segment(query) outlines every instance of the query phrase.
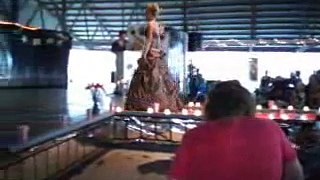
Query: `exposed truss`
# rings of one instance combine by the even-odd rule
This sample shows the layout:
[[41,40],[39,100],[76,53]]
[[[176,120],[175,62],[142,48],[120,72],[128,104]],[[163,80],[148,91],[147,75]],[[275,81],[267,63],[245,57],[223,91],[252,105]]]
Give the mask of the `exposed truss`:
[[[241,41],[264,39],[263,40],[287,39],[291,40],[298,39],[320,38],[320,1],[314,0],[301,1],[297,0],[226,0],[222,1],[214,0],[130,0],[37,0],[42,6],[58,17],[61,24],[65,25],[65,29],[72,33],[78,40],[77,45],[85,44],[87,48],[94,49],[108,49],[120,30],[126,29],[131,24],[139,24],[144,23],[144,8],[148,2],[158,2],[162,9],[160,21],[167,25],[180,30],[191,31],[197,31],[202,33],[205,44],[214,40],[230,40],[235,39]],[[295,44],[296,49],[309,49],[297,44]],[[290,47],[286,44],[277,44],[277,46],[288,47]],[[239,43],[237,47],[244,48]]]

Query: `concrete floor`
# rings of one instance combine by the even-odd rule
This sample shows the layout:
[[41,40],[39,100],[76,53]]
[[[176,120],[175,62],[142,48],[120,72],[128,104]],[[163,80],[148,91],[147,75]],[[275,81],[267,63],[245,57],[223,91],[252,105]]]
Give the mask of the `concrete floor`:
[[70,180],[86,180],[90,179],[99,180],[110,180],[114,179],[121,180],[163,180],[167,179],[167,174],[170,167],[170,161],[174,154],[168,153],[164,153],[143,151],[123,150],[114,150],[107,153],[84,170],[81,174],[75,176]]

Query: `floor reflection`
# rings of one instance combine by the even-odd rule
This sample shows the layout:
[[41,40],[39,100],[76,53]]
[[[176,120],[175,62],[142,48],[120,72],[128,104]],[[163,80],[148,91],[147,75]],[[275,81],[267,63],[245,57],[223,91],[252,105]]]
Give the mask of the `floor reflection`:
[[[20,135],[21,137],[21,128],[18,127],[26,125],[28,128],[28,141],[38,137],[64,128],[85,121],[87,109],[92,108],[93,104],[90,92],[82,88],[71,86],[68,90],[60,89],[0,89],[0,148],[5,148],[11,145],[15,145],[21,143]],[[110,103],[116,104],[121,106],[123,103],[123,98],[110,95],[105,95],[103,98],[103,103],[101,107],[101,112],[109,111]]]

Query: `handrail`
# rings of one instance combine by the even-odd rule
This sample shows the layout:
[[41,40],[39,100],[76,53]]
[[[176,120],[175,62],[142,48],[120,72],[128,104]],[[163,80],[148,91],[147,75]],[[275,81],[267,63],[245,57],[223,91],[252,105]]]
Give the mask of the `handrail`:
[[8,147],[8,151],[11,152],[15,153],[19,153],[34,147],[36,146],[40,146],[45,143],[49,141],[55,140],[57,138],[65,136],[75,131],[77,131],[81,129],[84,129],[95,124],[97,124],[109,117],[112,115],[109,113],[105,113],[101,115],[95,117],[94,116],[92,120],[84,121],[82,122],[69,127],[64,128],[61,130],[50,133],[45,135],[41,137],[38,137],[25,144],[22,144],[14,146]]
[[[21,153],[29,150],[36,147],[41,147],[39,146],[44,145],[47,143],[51,141],[56,141],[56,143],[54,144],[50,144],[45,147],[40,149],[40,150],[35,149],[28,153],[28,155],[21,158],[12,162],[10,162],[5,165],[0,165],[0,170],[5,168],[6,166],[14,164],[18,162],[20,162],[38,153],[40,153],[60,144],[61,144],[67,141],[75,135],[70,136],[64,139],[63,138],[75,132],[87,129],[90,129],[96,125],[101,123],[108,119],[108,118],[112,116],[106,114],[95,118],[89,122],[82,123],[69,128],[64,129],[61,131],[50,134],[42,138],[36,139],[32,141],[32,142],[25,145],[17,146],[9,149],[15,150],[17,151],[11,151],[9,152],[16,153]],[[63,140],[58,140],[59,138]]]
[[124,112],[114,113],[114,116],[137,116],[142,117],[159,118],[166,118],[171,119],[175,118],[187,120],[190,119],[198,120],[202,120],[204,118],[200,116],[191,115],[173,114],[165,115],[167,114],[161,113],[150,113],[139,111],[122,111]]
[[[80,123],[76,125],[40,138],[36,139],[31,142],[15,148],[14,154],[18,155],[18,159],[15,158],[8,162],[0,165],[0,179],[9,179],[12,174],[19,179],[45,179],[53,177],[53,178],[61,176],[77,167],[81,164],[91,160],[91,158],[95,158],[103,154],[107,150],[104,148],[100,148],[93,145],[82,144],[78,139],[87,136],[91,130],[100,126],[106,121],[107,121],[113,116],[107,112],[99,116],[94,117],[86,122]],[[75,157],[68,159],[70,155],[75,155]],[[50,155],[54,155],[56,158],[49,158]],[[24,165],[28,162],[32,162],[32,164]],[[61,153],[67,153],[67,155],[61,155]],[[63,162],[66,157],[67,161]],[[51,164],[53,160],[55,164]],[[54,168],[52,173],[52,168]]]
[[42,148],[38,151],[35,147],[42,147],[40,146],[44,145],[49,142],[54,141],[60,138],[62,138],[71,134],[82,130],[89,129],[93,128],[102,124],[106,121],[113,117],[119,116],[123,117],[128,116],[137,116],[141,117],[160,118],[170,119],[175,118],[186,120],[191,119],[197,120],[201,120],[201,118],[196,116],[191,116],[193,115],[188,116],[176,114],[166,115],[162,113],[157,113],[151,114],[143,112],[125,111],[124,112],[111,114],[112,113],[105,113],[92,119],[75,125],[71,127],[67,127],[61,130],[36,138],[25,144],[18,145],[14,146],[8,148],[9,152],[16,153],[20,153],[25,152],[33,148],[35,148],[35,150],[27,155],[23,157],[4,165],[0,165],[0,170],[12,165],[23,161],[35,155],[67,141],[68,140],[59,141],[59,143],[55,143]]
[[[191,115],[171,114],[167,115],[163,113],[153,113],[151,114],[146,112],[134,111],[122,111],[124,112],[110,113],[105,113],[95,117],[94,116],[92,120],[84,121],[78,124],[76,124],[70,127],[67,127],[61,130],[50,133],[41,137],[36,138],[27,143],[9,147],[8,151],[15,153],[19,153],[34,147],[36,146],[40,146],[45,143],[49,141],[55,140],[57,138],[65,136],[75,131],[77,131],[100,123],[105,121],[107,117],[116,116],[134,116],[145,117],[156,118],[173,119],[175,118],[185,120],[203,120],[203,117],[199,116]],[[276,121],[281,123],[296,124],[313,123],[318,121],[320,120],[289,120],[273,119]]]

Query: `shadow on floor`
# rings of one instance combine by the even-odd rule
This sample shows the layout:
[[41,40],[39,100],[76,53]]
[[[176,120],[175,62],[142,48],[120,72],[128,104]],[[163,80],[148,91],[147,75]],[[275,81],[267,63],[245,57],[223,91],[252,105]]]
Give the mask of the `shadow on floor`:
[[144,164],[141,165],[137,168],[140,173],[143,174],[155,173],[159,175],[167,175],[169,171],[170,167],[172,161],[170,160],[159,160],[155,161]]

